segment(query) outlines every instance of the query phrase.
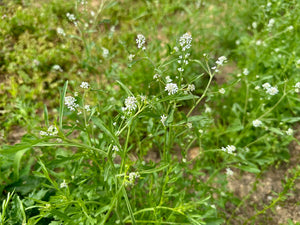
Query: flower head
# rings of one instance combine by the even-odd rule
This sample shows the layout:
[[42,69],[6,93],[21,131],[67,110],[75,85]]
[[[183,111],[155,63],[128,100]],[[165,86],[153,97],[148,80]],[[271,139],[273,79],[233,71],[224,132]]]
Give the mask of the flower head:
[[167,119],[167,116],[163,115],[161,116],[161,120],[160,120],[163,125],[165,126],[165,123]]
[[220,56],[216,62],[217,65],[221,66],[225,63],[227,62],[227,58],[225,56],[221,56],[221,58]]
[[278,87],[271,87],[267,89],[266,93],[271,95],[275,95],[279,92],[277,88]]
[[169,92],[168,93],[168,95],[172,95],[176,93],[178,91],[178,87],[177,84],[173,83],[167,83],[165,87],[165,91]]
[[260,127],[262,124],[263,123],[259,120],[257,119],[253,121],[252,122],[253,126],[256,127]]
[[80,87],[84,89],[88,89],[89,87],[89,83],[87,82],[82,82],[80,86]]
[[192,37],[190,34],[186,33],[180,37],[179,42],[180,46],[182,47],[182,51],[184,51],[190,48],[191,47]]
[[124,108],[125,110],[130,112],[135,110],[137,106],[136,104],[137,102],[136,98],[134,96],[130,96],[126,98],[125,101],[125,108]]
[[136,40],[137,45],[138,43],[138,47],[139,49],[142,48],[144,49],[145,48],[144,46],[145,42],[145,38],[144,35],[140,34],[138,34]]
[[236,149],[237,148],[233,145],[227,145],[227,147],[222,147],[221,150],[229,154],[233,154],[233,153]]

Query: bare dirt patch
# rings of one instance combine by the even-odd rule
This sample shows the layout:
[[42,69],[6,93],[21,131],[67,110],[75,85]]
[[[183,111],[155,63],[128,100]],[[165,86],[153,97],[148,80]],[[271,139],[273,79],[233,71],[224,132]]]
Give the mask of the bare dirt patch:
[[[244,223],[249,219],[266,206],[271,204],[272,200],[277,198],[277,194],[283,191],[283,186],[286,182],[284,178],[289,177],[289,170],[297,167],[300,159],[300,147],[296,142],[292,142],[290,146],[290,152],[291,158],[289,163],[281,164],[278,168],[274,167],[271,168],[266,172],[256,181],[256,174],[245,173],[231,177],[228,181],[228,187],[234,195],[241,199],[245,199],[245,201],[241,207],[236,210],[236,207],[230,204],[228,206],[229,209],[228,214],[228,218],[235,209],[236,211],[230,223],[234,225],[247,224],[253,224],[253,220],[248,223]],[[267,210],[266,213],[257,216],[255,224],[265,224],[272,225],[287,224],[289,219],[295,222],[300,222],[300,181],[296,179],[294,187],[289,193],[286,200],[278,202],[273,208]],[[297,132],[296,138],[300,141],[300,132]],[[253,190],[251,189],[256,186]]]

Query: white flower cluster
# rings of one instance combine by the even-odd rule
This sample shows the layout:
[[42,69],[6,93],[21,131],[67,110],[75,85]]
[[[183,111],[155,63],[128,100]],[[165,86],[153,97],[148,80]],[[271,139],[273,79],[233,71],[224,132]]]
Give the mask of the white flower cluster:
[[290,136],[293,135],[293,129],[289,128],[286,132],[286,134]]
[[68,13],[66,15],[68,19],[72,22],[75,22],[76,20],[76,18],[74,14]]
[[125,101],[125,107],[122,108],[123,111],[127,111],[130,112],[135,110],[137,106],[136,102],[137,104],[137,102],[136,98],[134,96],[130,96],[126,98]]
[[268,23],[268,25],[267,25],[269,29],[273,27],[275,23],[275,19],[271,18]]
[[249,70],[246,68],[243,69],[243,73],[245,76],[249,75],[250,71],[249,73]]
[[134,54],[130,54],[128,57],[128,59],[130,62],[134,60],[132,59],[136,56]]
[[105,59],[106,58],[109,56],[109,50],[103,47],[102,48],[102,55]]
[[163,125],[165,126],[165,123],[167,119],[167,116],[163,115],[161,116],[161,120],[160,120]]
[[231,176],[235,173],[229,168],[226,168],[226,174],[227,176]]
[[135,180],[139,178],[140,176],[141,175],[137,172],[130,172],[128,178],[129,176],[129,179],[126,184],[126,185],[131,184],[131,185],[134,184]]
[[80,87],[84,89],[88,89],[89,87],[89,83],[87,82],[82,82],[80,86]]
[[176,93],[178,91],[178,87],[177,84],[173,83],[167,83],[165,87],[165,91],[169,92],[168,93],[168,95],[172,95]]
[[253,121],[252,122],[253,126],[256,127],[260,127],[262,124],[263,123],[259,120],[257,119]]
[[43,136],[54,136],[58,134],[58,132],[57,128],[53,125],[52,125],[47,129],[46,133],[45,131],[40,131],[40,135]]
[[224,94],[225,94],[225,90],[226,89],[222,88],[220,90],[219,88],[219,93]]
[[222,65],[227,62],[227,58],[224,56],[220,56],[222,57],[219,57],[217,61],[216,60],[216,64],[219,66],[223,66]]
[[187,88],[187,91],[192,92],[195,90],[195,85],[193,84],[189,84]]
[[66,181],[64,179],[63,181],[60,185],[60,188],[67,188],[68,187]]
[[112,148],[112,150],[118,152],[119,150],[119,149],[115,144]]
[[139,50],[141,48],[143,49],[141,50],[145,50],[147,48],[143,45],[145,44],[145,39],[144,35],[140,34],[138,34],[137,37],[136,42],[138,45]]
[[190,48],[191,47],[192,37],[190,34],[186,33],[180,37],[179,42],[180,46],[182,47],[182,51],[184,51]]
[[65,102],[65,104],[69,110],[74,111],[76,110],[74,109],[79,107],[80,106],[76,103],[76,99],[74,97],[70,96],[66,96],[64,100]]
[[278,94],[278,92],[279,92],[277,87],[272,87],[269,83],[265,83],[261,86],[266,90],[266,93],[273,96],[274,95]]
[[63,72],[62,68],[58,65],[55,65],[51,68],[56,71]]
[[86,105],[85,104],[84,109],[89,112],[90,110],[91,112],[90,105]]
[[57,28],[57,32],[59,35],[66,36],[66,35],[63,29],[59,27]]
[[221,150],[229,154],[234,154],[234,152],[236,149],[237,148],[233,145],[227,145],[227,147],[222,147]]

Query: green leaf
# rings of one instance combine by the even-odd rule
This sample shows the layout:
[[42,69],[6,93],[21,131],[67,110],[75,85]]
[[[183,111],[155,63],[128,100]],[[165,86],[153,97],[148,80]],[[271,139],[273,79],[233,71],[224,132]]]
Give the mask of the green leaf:
[[23,156],[30,148],[25,148],[27,149],[24,149],[20,151],[16,152],[15,156],[14,157],[14,165],[13,163],[14,167],[13,165],[14,169],[14,179],[17,180],[19,179],[19,173],[21,160]]
[[103,123],[102,120],[96,117],[93,117],[92,120],[94,124],[98,127],[109,137],[113,140],[114,144],[116,144],[120,150],[121,148],[121,147],[117,138]]
[[44,103],[44,115],[45,123],[46,127],[49,127],[49,125],[48,112],[47,107]]
[[117,80],[117,84],[118,82],[125,91],[126,91],[127,95],[132,96],[134,96],[132,92],[128,89],[126,85],[125,85],[120,81]]
[[288,117],[281,119],[282,122],[293,123],[300,121],[300,117]]
[[252,165],[243,165],[239,167],[241,170],[246,171],[252,173],[260,173],[260,171],[256,166]]
[[244,129],[244,128],[240,120],[241,119],[236,118],[230,125],[224,133],[236,132]]
[[275,133],[280,135],[284,135],[284,134],[281,130],[277,128],[272,127],[270,128],[269,129],[269,130]]

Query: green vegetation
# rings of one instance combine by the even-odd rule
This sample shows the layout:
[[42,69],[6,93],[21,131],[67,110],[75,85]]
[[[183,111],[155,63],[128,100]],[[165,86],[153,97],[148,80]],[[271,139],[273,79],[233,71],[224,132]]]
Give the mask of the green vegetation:
[[[1,4],[0,41],[0,124],[2,145],[0,151],[0,224],[49,224],[53,225],[66,224],[206,224],[210,225],[233,224],[238,210],[247,200],[237,198],[228,188],[228,180],[236,174],[252,173],[259,177],[271,167],[290,160],[289,145],[293,141],[299,142],[294,136],[299,117],[300,67],[299,25],[300,17],[300,2],[296,0],[209,0],[118,1],[110,0],[88,1],[80,0],[64,1],[2,0]],[[259,216],[286,199],[300,175],[300,167],[294,167],[283,183],[283,191],[262,209],[257,209],[243,224],[254,224]],[[295,224],[292,219],[287,218],[287,224]],[[255,192],[256,181],[251,193]],[[235,207],[228,209],[228,203]]]

